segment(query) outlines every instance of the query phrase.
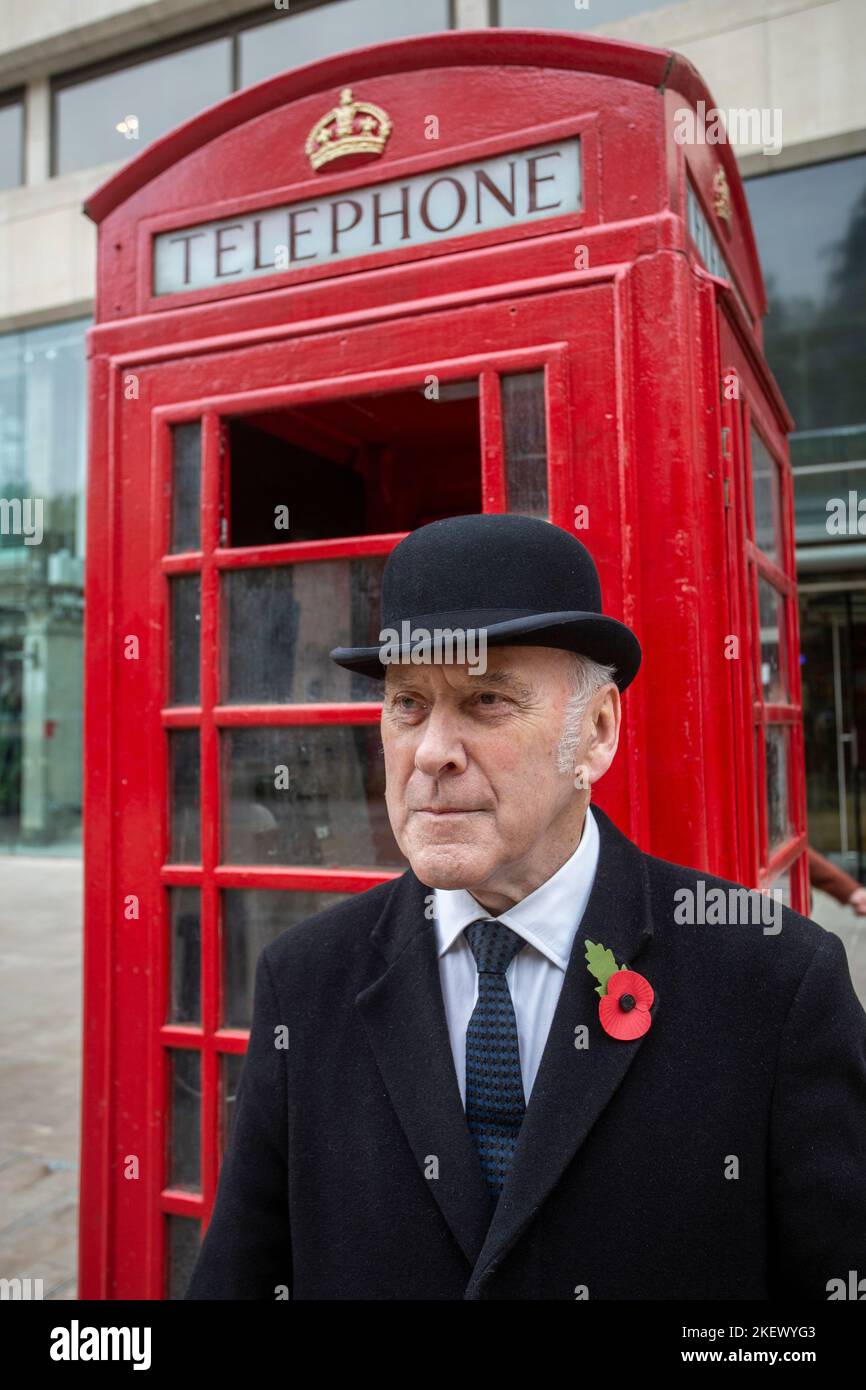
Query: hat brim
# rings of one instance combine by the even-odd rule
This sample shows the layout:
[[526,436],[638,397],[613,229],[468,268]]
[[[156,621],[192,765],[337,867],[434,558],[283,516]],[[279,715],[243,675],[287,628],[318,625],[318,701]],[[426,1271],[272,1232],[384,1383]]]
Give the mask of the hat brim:
[[[632,630],[612,617],[592,612],[561,612],[534,615],[486,624],[476,622],[464,624],[464,630],[481,628],[485,631],[487,645],[518,645],[549,646],[585,655],[598,662],[616,666],[613,679],[620,691],[624,691],[637,674],[642,658],[640,643]],[[330,657],[343,668],[382,681],[387,667],[380,659],[380,646],[367,647],[338,647],[331,650]],[[401,645],[399,649],[400,661],[410,661],[412,650],[419,650],[421,643]],[[439,626],[459,629],[460,625],[450,613]],[[430,630],[434,626],[417,619],[412,625]]]

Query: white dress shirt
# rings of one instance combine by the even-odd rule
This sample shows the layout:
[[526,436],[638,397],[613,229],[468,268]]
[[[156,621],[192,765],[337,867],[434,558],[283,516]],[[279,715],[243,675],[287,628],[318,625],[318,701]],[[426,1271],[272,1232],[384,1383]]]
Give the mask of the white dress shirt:
[[[584,913],[595,876],[599,850],[599,830],[588,805],[580,842],[572,855],[554,875],[516,905],[495,917],[528,942],[510,962],[505,974],[515,1010],[524,1093],[528,1102],[545,1046],[574,940]],[[463,929],[474,921],[493,918],[466,889],[443,890],[436,887],[434,924],[441,984],[451,1047],[462,1099],[465,1108],[465,1051],[467,1027],[478,996],[478,971]]]

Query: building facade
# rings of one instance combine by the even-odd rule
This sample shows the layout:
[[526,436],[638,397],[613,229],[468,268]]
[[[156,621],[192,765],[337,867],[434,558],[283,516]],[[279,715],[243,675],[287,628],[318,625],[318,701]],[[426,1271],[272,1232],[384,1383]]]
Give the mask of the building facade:
[[813,844],[860,876],[864,871],[866,799],[861,793],[858,748],[866,749],[866,663],[863,659],[866,521],[861,521],[858,487],[866,468],[866,301],[858,239],[866,240],[866,91],[855,81],[854,60],[866,37],[866,10],[855,0],[737,0],[722,9],[706,0],[663,5],[646,0],[438,0],[414,8],[388,0],[333,0],[264,5],[241,0],[160,0],[147,4],[107,0],[22,5],[0,0],[0,545],[0,851],[74,852],[80,841],[82,595],[86,434],[84,350],[94,301],[95,229],[81,211],[82,201],[130,156],[226,95],[291,67],[363,44],[446,28],[525,27],[586,31],[678,50],[696,64],[724,115],[746,185],[771,306],[764,327],[766,350],[796,423],[791,452],[795,470],[809,829]]

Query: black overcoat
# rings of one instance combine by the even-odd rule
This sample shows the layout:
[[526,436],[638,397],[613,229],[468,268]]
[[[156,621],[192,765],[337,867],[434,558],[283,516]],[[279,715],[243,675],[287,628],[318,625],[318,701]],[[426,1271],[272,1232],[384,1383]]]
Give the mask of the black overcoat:
[[[447,1032],[431,918],[432,891],[410,871],[284,931],[258,957],[250,1038],[213,1213],[186,1295],[190,1299],[459,1300],[563,1299],[646,1300],[826,1299],[828,1280],[866,1276],[866,1015],[854,991],[841,939],[786,906],[777,932],[766,918],[719,925],[683,923],[680,890],[736,886],[644,853],[595,806],[600,836],[599,864],[504,1189],[493,1214],[465,1118]],[[586,938],[612,948],[617,960],[647,977],[655,992],[651,1028],[637,1041],[614,1041],[598,1022],[598,997],[584,955]]]

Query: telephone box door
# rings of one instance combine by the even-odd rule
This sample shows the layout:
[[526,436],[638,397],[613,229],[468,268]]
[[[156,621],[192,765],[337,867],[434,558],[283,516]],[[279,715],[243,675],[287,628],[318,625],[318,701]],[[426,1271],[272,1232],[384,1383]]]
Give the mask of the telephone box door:
[[801,686],[794,539],[793,485],[784,426],[779,418],[765,369],[745,349],[732,323],[723,312],[718,323],[722,370],[722,450],[725,487],[731,635],[738,645],[732,662],[734,723],[746,733],[737,762],[739,831],[743,883],[782,891],[783,901],[803,912],[809,911]]
[[[622,613],[627,579],[621,568],[620,509],[614,291],[611,282],[332,332],[281,338],[224,351],[193,351],[173,362],[116,362],[110,385],[121,432],[117,503],[109,543],[118,559],[114,635],[123,653],[118,676],[106,689],[106,717],[115,733],[107,816],[124,831],[91,842],[90,919],[113,923],[109,939],[91,948],[90,989],[107,1002],[113,1055],[87,1072],[87,1110],[110,1118],[85,1137],[85,1180],[101,1192],[84,1213],[82,1271],[86,1297],[181,1296],[213,1201],[250,1021],[255,960],[272,936],[349,893],[366,889],[406,868],[385,814],[377,685],[333,664],[332,646],[377,643],[379,583],[387,553],[408,530],[441,516],[486,510],[529,513],[579,531],[588,516],[608,612]],[[626,736],[605,785],[605,804],[629,832],[633,763]],[[138,1180],[110,1181],[126,1165]],[[124,1105],[108,1105],[108,1079]],[[99,855],[109,856],[104,877],[96,872]]]

